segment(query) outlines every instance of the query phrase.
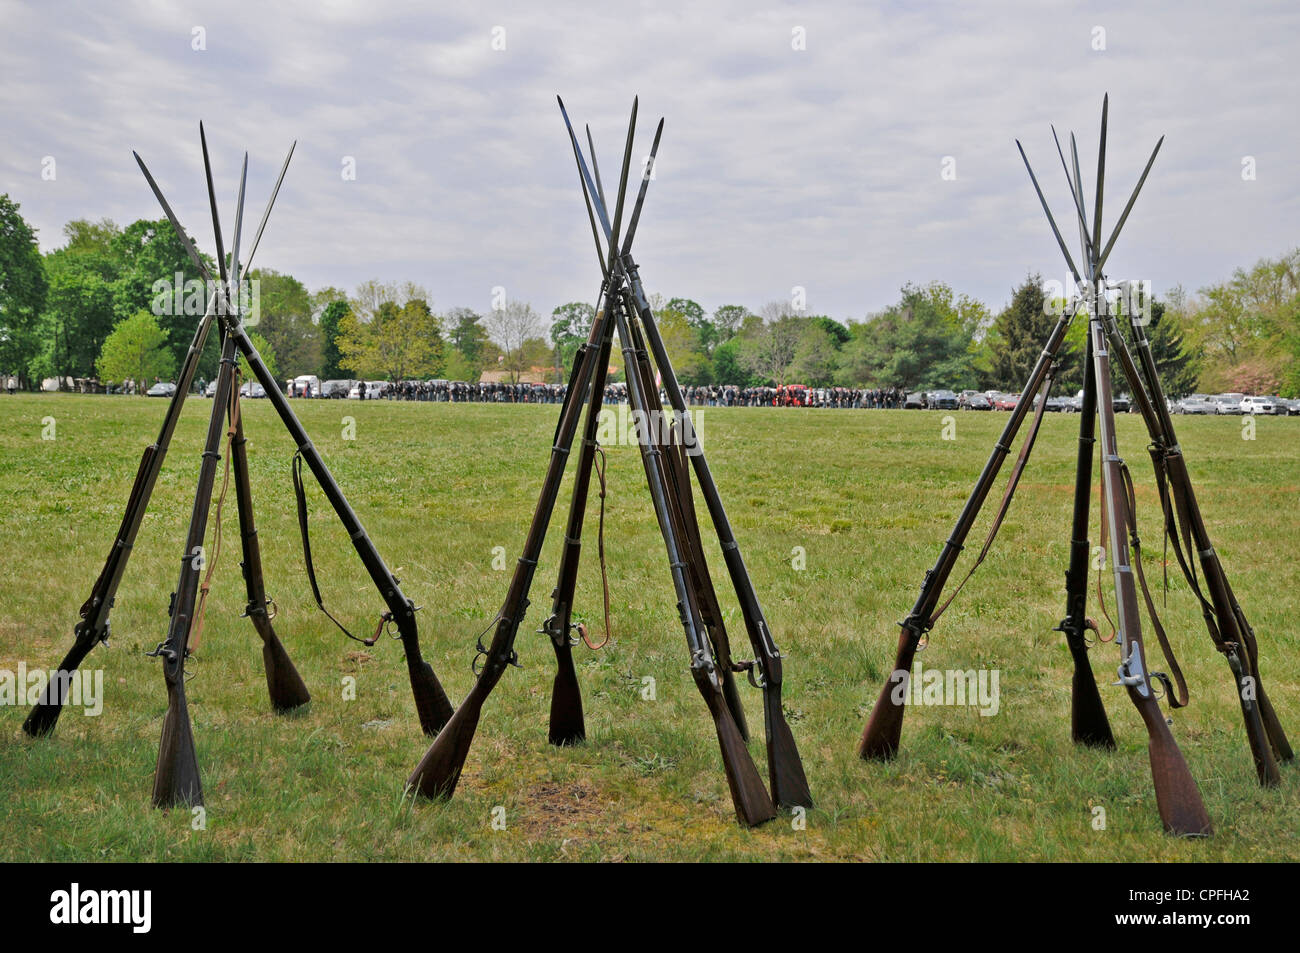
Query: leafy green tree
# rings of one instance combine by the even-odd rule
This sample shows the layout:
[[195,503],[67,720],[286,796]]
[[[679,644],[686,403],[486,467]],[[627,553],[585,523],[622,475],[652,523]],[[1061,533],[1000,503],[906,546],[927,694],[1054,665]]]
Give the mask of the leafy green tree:
[[341,355],[338,344],[341,323],[344,317],[350,313],[349,305],[345,299],[330,301],[321,312],[319,324],[322,352],[322,365],[320,374],[323,379],[339,379],[344,375],[340,365]]
[[248,276],[257,282],[256,309],[245,321],[250,327],[254,326],[275,351],[287,375],[316,374],[321,370],[324,356],[321,328],[312,320],[313,301],[305,286],[294,277],[269,269],[254,269]]
[[[112,238],[111,250],[119,265],[118,275],[114,282],[114,311],[119,321],[144,309],[152,310],[166,336],[166,345],[177,365],[182,361],[193,339],[195,328],[206,308],[208,294],[200,276],[168,220],[164,218],[155,221],[141,220],[134,222]],[[215,374],[218,357],[217,334],[210,334],[200,365],[200,372],[207,378]],[[215,263],[205,257],[205,265],[215,274]]]
[[886,387],[897,386],[907,390],[949,388],[956,390],[971,386],[975,379],[971,349],[975,308],[968,300],[966,306],[960,306],[946,285],[933,283],[925,286],[904,285],[900,302],[853,330],[852,337],[842,350],[838,380],[851,386]]
[[726,343],[738,333],[745,319],[750,313],[748,309],[741,305],[723,305],[714,310],[713,317],[713,324],[718,344]]
[[21,216],[19,206],[4,193],[0,198],[0,373],[15,373],[26,376],[28,364],[40,349],[37,324],[48,294],[48,282],[43,269],[35,231]]
[[[273,345],[258,331],[249,329],[248,335],[262,361],[266,366],[272,377],[279,383],[281,379],[278,358]],[[238,359],[238,366],[242,381],[253,381],[257,379],[246,359],[241,353]]]
[[586,342],[595,319],[595,307],[585,302],[572,302],[555,307],[552,313],[552,321],[549,334],[557,353],[558,365],[566,376],[571,372],[574,357],[578,349]]
[[712,360],[714,382],[723,385],[732,385],[744,387],[760,384],[762,381],[753,376],[740,360],[742,342],[741,338],[734,336],[714,349]]
[[138,393],[143,393],[154,378],[168,380],[174,374],[177,363],[167,345],[166,335],[152,314],[142,310],[118,323],[106,339],[96,365],[100,380],[106,383],[121,383],[128,379],[136,381],[139,385]]
[[838,363],[839,351],[836,337],[823,322],[810,318],[805,322],[797,342],[793,362],[792,373],[805,383],[813,387],[825,387],[833,384]]
[[657,326],[672,366],[680,383],[686,387],[709,383],[711,378],[711,364],[701,342],[698,327],[691,324],[689,318],[670,303],[657,313]]
[[[1005,390],[1018,391],[1024,387],[1058,319],[1053,308],[1048,308],[1041,276],[1034,274],[1028,276],[1015,290],[1010,304],[996,317],[993,327],[994,343],[990,369],[995,386]],[[1079,361],[1070,359],[1078,355],[1062,354],[1062,365],[1078,365]],[[1076,319],[1077,324],[1087,323]]]
[[436,376],[444,366],[443,343],[438,319],[423,299],[413,298],[400,308],[393,301],[384,301],[378,307],[370,321],[364,323],[351,311],[341,319],[339,342],[342,368],[362,378],[396,381]]

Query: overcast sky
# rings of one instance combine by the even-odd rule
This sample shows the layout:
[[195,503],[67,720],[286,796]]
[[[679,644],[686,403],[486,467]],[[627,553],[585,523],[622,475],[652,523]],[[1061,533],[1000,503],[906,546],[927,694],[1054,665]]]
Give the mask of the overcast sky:
[[[1093,186],[1102,94],[1111,93],[1106,218],[1114,222],[1158,136],[1168,137],[1109,266],[1112,278],[1150,278],[1159,294],[1177,282],[1192,290],[1299,244],[1300,5],[1289,3],[998,4],[673,2],[463,4],[464,12],[430,12],[440,4],[358,2],[177,4],[149,2],[19,4],[0,0],[0,189],[19,202],[46,250],[59,246],[67,219],[109,217],[121,224],[161,214],[130,154],[138,149],[200,246],[212,251],[197,125],[205,120],[227,234],[231,228],[241,152],[250,151],[249,216],[255,226],[289,143],[299,143],[257,262],[293,274],[313,289],[374,278],[418,281],[430,290],[435,310],[461,305],[487,310],[495,285],[546,314],[560,302],[595,299],[600,275],[555,94],[562,94],[575,121],[591,123],[606,179],[614,177],[633,95],[641,96],[637,155],[644,155],[660,115],[667,123],[635,250],[649,291],[756,308],[804,286],[809,310],[856,320],[893,302],[902,283],[940,279],[999,308],[1028,270],[1063,279],[1063,266],[1014,145],[1020,137],[1064,224],[1069,201],[1048,124],[1078,132],[1086,185]],[[1242,180],[1245,156],[1254,156],[1255,179]],[[355,158],[355,181],[341,174],[348,156]],[[956,179],[941,177],[948,156]]]

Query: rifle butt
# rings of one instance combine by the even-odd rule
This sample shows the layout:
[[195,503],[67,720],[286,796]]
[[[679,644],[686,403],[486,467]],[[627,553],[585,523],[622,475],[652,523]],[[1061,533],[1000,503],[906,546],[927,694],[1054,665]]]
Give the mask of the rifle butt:
[[61,663],[55,676],[46,686],[37,702],[29,713],[22,726],[25,733],[32,737],[45,737],[52,733],[62,712],[66,698],[69,676],[76,671],[93,646],[93,640],[88,640],[83,644],[79,638]]
[[273,631],[263,632],[263,658],[269,696],[273,709],[277,712],[288,712],[308,704],[311,699],[309,691],[283,645]]
[[746,826],[753,827],[774,819],[776,810],[722,694],[710,681],[705,678],[699,686],[714,722],[726,775],[738,820]]
[[916,650],[916,641],[911,631],[904,627],[901,633],[893,670],[887,678],[866,725],[859,744],[858,754],[862,759],[885,760],[893,759],[899,749],[910,673]]
[[424,734],[430,736],[436,735],[449,723],[454,711],[449,699],[428,662],[408,655],[408,667],[413,695],[421,728]]
[[1276,759],[1280,762],[1288,762],[1294,760],[1294,754],[1276,713],[1264,690],[1256,678],[1257,702],[1261,720],[1266,731]]
[[152,795],[152,802],[155,807],[165,810],[177,806],[198,806],[204,804],[195,746],[183,685],[168,682],[168,707],[164,720]]
[[1149,733],[1149,755],[1158,810],[1166,832],[1181,837],[1209,837],[1213,832],[1213,828],[1197,786],[1184,757],[1173,737],[1161,711],[1152,698],[1136,704]]
[[1096,682],[1095,677],[1088,662],[1085,648],[1082,660],[1076,656],[1072,682],[1071,705],[1071,719],[1072,739],[1077,744],[1100,749],[1112,750],[1117,747]]
[[1248,701],[1241,693],[1242,689],[1239,683],[1238,690],[1245,729],[1259,784],[1263,787],[1274,787],[1281,783],[1280,773],[1274,755],[1271,743],[1261,718],[1260,706],[1257,701]]
[[469,752],[480,716],[483,696],[473,690],[443,727],[407,781],[407,786],[422,796],[431,799],[449,798],[453,795]]
[[780,807],[813,807],[813,801],[794,737],[782,710],[779,685],[770,685],[764,688],[764,714],[770,784],[773,802]]
[[548,740],[552,745],[563,746],[578,744],[585,740],[585,726],[580,689],[572,656],[572,646],[565,640],[564,644],[555,644],[557,667],[551,699]]

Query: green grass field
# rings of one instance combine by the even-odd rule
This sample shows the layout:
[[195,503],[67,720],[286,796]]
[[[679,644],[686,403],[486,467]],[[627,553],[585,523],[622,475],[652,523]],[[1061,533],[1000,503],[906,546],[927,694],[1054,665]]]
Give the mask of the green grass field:
[[[190,401],[116,603],[111,647],[96,649],[86,664],[103,668],[106,697],[101,717],[66,710],[54,736],[34,742],[19,730],[26,708],[0,707],[0,860],[209,860],[1300,860],[1300,767],[1286,764],[1278,790],[1257,787],[1227,667],[1212,648],[1190,592],[1172,569],[1166,623],[1192,689],[1192,706],[1174,714],[1174,728],[1217,828],[1212,840],[1182,843],[1160,834],[1140,719],[1114,680],[1116,647],[1094,648],[1093,661],[1120,748],[1109,755],[1069,743],[1069,656],[1055,626],[1063,612],[1077,417],[1050,415],[994,552],[933,632],[926,667],[1000,670],[1000,712],[991,718],[960,706],[910,709],[899,759],[887,765],[860,762],[854,745],[892,659],[898,628],[1006,418],[1003,414],[956,414],[956,440],[942,440],[940,412],[704,409],[703,440],[786,665],[786,705],[817,803],[801,829],[787,814],[754,831],[736,825],[710,721],[690,678],[664,554],[635,447],[610,447],[607,533],[614,634],[604,651],[575,648],[589,729],[586,745],[558,750],[545,742],[554,654],[535,629],[548,612],[568,483],[518,640],[523,670],[510,669],[488,703],[458,793],[449,803],[412,801],[402,784],[424,750],[398,643],[386,639],[370,650],[345,639],[314,606],[301,561],[290,477],[291,444],[266,400],[243,403],[268,589],[280,607],[275,627],[315,697],[308,713],[284,718],[269,711],[257,636],[244,618],[233,491],[226,512],[225,545],[188,691],[207,803],[206,829],[195,831],[188,811],[155,812],[148,800],[166,696],[158,663],[142,654],[163,639],[210,403]],[[295,401],[295,406],[384,557],[419,605],[423,648],[455,702],[469,689],[475,638],[496,615],[524,538],[546,463],[558,407]],[[155,435],[166,405],[146,398],[0,395],[0,523],[5,529],[4,583],[0,600],[0,669],[57,665],[116,529],[143,448]],[[1300,741],[1300,565],[1300,420],[1262,418],[1248,441],[1239,418],[1177,419],[1210,530],[1259,638],[1266,686],[1294,741]],[[312,486],[313,545],[327,605],[349,624],[371,628],[382,605],[321,494]],[[1119,419],[1121,447],[1134,468],[1152,585],[1160,582],[1158,510],[1140,418]],[[593,495],[578,603],[595,634],[602,628]],[[744,631],[713,539],[710,560],[739,645]],[[756,760],[763,771],[760,693],[743,686]],[[972,535],[971,558],[988,524],[992,503]],[[355,416],[355,440],[342,440],[343,415]],[[356,678],[357,699],[343,700],[346,677]],[[655,679],[656,700],[642,699],[645,677]],[[1094,829],[1094,807],[1105,808],[1105,829]]]

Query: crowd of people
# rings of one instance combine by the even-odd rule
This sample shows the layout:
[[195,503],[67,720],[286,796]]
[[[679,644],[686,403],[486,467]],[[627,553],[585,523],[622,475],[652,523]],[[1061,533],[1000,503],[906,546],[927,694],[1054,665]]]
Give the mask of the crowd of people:
[[[903,406],[906,392],[898,388],[809,388],[803,385],[785,385],[777,387],[740,387],[733,385],[700,385],[681,388],[689,406],[748,407],[799,407],[861,409],[895,409]],[[557,404],[563,402],[568,384],[489,382],[476,383],[433,381],[382,384],[378,399],[447,402],[518,403]],[[627,401],[627,384],[620,382],[606,385],[604,392],[604,404],[617,404]],[[661,391],[661,403],[668,404],[667,394]]]
[[867,389],[839,387],[823,388],[810,388],[803,385],[784,385],[776,387],[740,387],[733,385],[703,385],[682,388],[688,404],[694,406],[791,407],[892,409],[902,407],[907,393],[897,387]]
[[409,381],[382,385],[379,399],[450,402],[511,403],[561,403],[568,388],[566,384],[549,384],[494,382],[473,383],[438,381]]

